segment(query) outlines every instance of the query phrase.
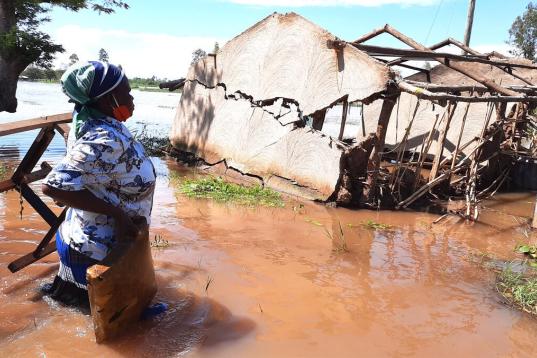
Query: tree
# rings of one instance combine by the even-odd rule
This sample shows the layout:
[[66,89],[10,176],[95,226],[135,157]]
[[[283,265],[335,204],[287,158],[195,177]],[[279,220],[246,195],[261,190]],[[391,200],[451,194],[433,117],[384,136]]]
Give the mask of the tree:
[[514,55],[523,57],[534,61],[537,60],[536,54],[537,42],[537,6],[530,2],[527,6],[525,11],[522,15],[517,17],[513,23],[509,31],[509,43],[515,48],[510,52]]
[[76,63],[77,62],[79,62],[79,58],[76,53],[74,53],[70,55],[69,60],[69,65],[72,65]]
[[207,53],[204,50],[200,49],[196,49],[192,54],[192,59],[191,63],[192,65],[196,63],[200,60],[206,57],[207,57]]
[[99,51],[98,55],[99,61],[105,62],[108,63],[109,61],[109,56],[107,52],[104,48],[101,48]]
[[15,112],[17,107],[16,91],[18,76],[31,64],[44,68],[50,68],[55,53],[64,51],[62,46],[52,42],[50,36],[40,30],[40,25],[51,20],[47,15],[53,6],[62,7],[69,10],[76,11],[87,8],[103,13],[112,13],[116,7],[127,9],[128,5],[122,0],[0,0],[0,111]]

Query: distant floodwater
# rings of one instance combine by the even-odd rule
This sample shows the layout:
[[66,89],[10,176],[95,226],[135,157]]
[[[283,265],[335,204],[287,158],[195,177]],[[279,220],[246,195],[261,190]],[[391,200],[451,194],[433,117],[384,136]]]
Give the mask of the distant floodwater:
[[[68,102],[67,98],[62,92],[59,84],[53,84],[33,82],[19,82],[17,94],[18,102],[18,108],[16,113],[0,112],[0,124],[15,121],[73,111],[73,104]],[[143,125],[147,125],[147,130],[152,133],[158,133],[164,135],[168,134],[175,114],[175,110],[180,98],[180,93],[146,92],[133,89],[132,93],[136,107],[134,115],[127,123],[127,127],[132,131],[136,131]],[[3,137],[0,137],[0,158],[16,159],[22,157],[32,143],[38,131],[36,130]],[[44,156],[49,160],[54,160],[64,155],[65,145],[62,138],[57,134]]]

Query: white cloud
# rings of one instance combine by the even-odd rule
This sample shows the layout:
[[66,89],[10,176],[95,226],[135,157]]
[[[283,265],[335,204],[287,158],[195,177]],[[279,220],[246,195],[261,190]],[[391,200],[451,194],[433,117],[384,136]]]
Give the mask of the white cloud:
[[68,57],[75,52],[81,61],[94,60],[98,59],[98,50],[103,47],[109,54],[110,62],[116,64],[121,64],[129,77],[150,77],[154,75],[161,78],[175,79],[185,76],[191,61],[192,53],[195,49],[201,48],[211,53],[217,40],[221,47],[226,41],[218,38],[202,37],[181,37],[162,34],[137,33],[120,30],[104,30],[96,28],[87,28],[74,25],[68,25],[58,29],[53,33],[54,41],[63,45],[66,52],[58,55],[54,65],[58,67],[64,66],[69,62]]
[[220,0],[222,1],[245,5],[271,6],[288,7],[314,7],[321,6],[325,7],[334,6],[367,6],[372,7],[393,4],[397,4],[405,6],[416,5],[426,6],[438,3],[439,0]]

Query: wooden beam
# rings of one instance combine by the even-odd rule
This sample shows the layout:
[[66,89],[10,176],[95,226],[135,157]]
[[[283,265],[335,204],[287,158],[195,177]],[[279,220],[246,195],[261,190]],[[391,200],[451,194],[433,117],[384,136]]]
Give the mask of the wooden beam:
[[365,42],[386,32],[386,27],[388,26],[387,23],[384,27],[377,29],[374,30],[369,33],[362,36],[353,42],[357,44]]
[[[492,60],[488,59],[486,55],[476,56],[471,55],[467,56],[460,55],[444,52],[435,52],[426,48],[422,49],[402,49],[387,47],[373,45],[355,44],[353,42],[353,46],[362,51],[366,52],[370,55],[375,56],[397,56],[403,58],[393,61],[387,63],[390,65],[395,65],[398,61],[419,60],[434,60],[462,73],[458,64],[458,62],[473,62],[499,66],[530,69],[534,70],[537,69],[537,65],[520,63],[507,63],[504,61]],[[456,61],[454,64],[449,60]],[[464,68],[463,71],[468,72]]]
[[446,115],[445,119],[442,123],[437,144],[436,152],[434,157],[433,164],[431,171],[429,175],[429,181],[434,180],[437,176],[440,162],[442,158],[446,137],[450,127],[451,121],[454,115],[457,106],[457,102],[450,102],[446,111]]
[[[493,81],[485,78],[476,73],[467,70],[457,63],[451,63],[446,56],[442,57],[438,57],[432,58],[437,61],[471,78],[498,93],[509,96],[515,96],[518,94],[511,90],[504,88]],[[393,36],[414,49],[435,54],[423,45],[410,38],[388,25],[386,25],[384,29]],[[526,68],[537,69],[537,66],[531,66]],[[474,57],[475,61],[480,58]],[[493,64],[493,61],[488,64]],[[462,56],[460,57],[464,58],[466,57]]]
[[41,128],[49,126],[53,126],[57,124],[61,124],[70,123],[72,120],[72,113],[66,113],[62,114],[47,116],[31,119],[0,124],[0,137],[3,136]]
[[[24,175],[21,181],[23,183],[28,184],[36,181],[45,178],[52,169],[52,167],[46,162],[41,162],[41,169],[28,174]],[[4,181],[0,182],[0,193],[10,190],[15,189],[18,185],[11,179],[9,179]]]
[[368,172],[362,199],[363,202],[372,203],[373,200],[376,194],[376,185],[380,169],[381,157],[381,153],[384,149],[386,133],[393,108],[396,104],[396,100],[400,93],[396,86],[390,86],[387,90],[378,121],[375,144],[369,161],[368,168],[374,168]]
[[455,101],[471,103],[500,102],[537,102],[537,96],[495,96],[473,97],[458,96],[445,93],[434,93],[422,88],[417,87],[407,82],[402,81],[397,83],[402,92],[403,91],[414,95],[420,98],[436,101],[446,101],[450,100]]
[[340,127],[340,131],[338,137],[338,139],[341,141],[343,139],[344,131],[348,114],[349,104],[347,100],[346,99],[343,103],[342,114],[342,118]]
[[51,241],[54,237],[62,222],[64,221],[67,209],[64,209],[60,215],[57,220],[52,223],[50,229],[34,251],[12,262],[8,265],[8,269],[13,273],[17,272],[31,264],[50,254],[55,251],[56,247],[55,241]]
[[313,114],[312,124],[312,128],[316,130],[321,131],[323,127],[327,110],[328,109],[323,109],[318,111]]
[[[442,85],[424,82],[410,80],[406,79],[405,82],[430,91],[433,92],[473,92],[480,93],[491,92],[488,88],[480,85],[476,86],[468,85]],[[526,93],[530,93],[537,92],[537,86],[524,86],[514,85],[505,87],[518,92]]]

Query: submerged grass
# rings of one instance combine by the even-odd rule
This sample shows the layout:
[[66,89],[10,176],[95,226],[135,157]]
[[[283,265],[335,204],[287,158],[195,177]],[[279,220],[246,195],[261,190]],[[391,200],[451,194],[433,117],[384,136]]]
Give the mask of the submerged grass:
[[155,132],[151,132],[147,129],[147,125],[144,124],[139,131],[134,132],[134,136],[136,140],[140,142],[144,148],[148,156],[159,157],[165,156],[169,152],[171,147],[171,143],[167,135],[162,133]]
[[9,171],[9,170],[5,164],[0,162],[0,180],[2,180],[7,179]]
[[327,238],[331,240],[334,245],[333,251],[338,252],[348,252],[350,251],[348,247],[341,222],[338,221],[339,227],[339,235],[334,235],[324,227],[325,235]]
[[207,177],[192,179],[185,178],[181,179],[172,177],[173,180],[177,182],[180,192],[188,197],[206,199],[210,199],[222,202],[229,202],[241,205],[252,206],[284,207],[284,202],[281,194],[273,190],[258,185],[250,186],[246,186],[228,182],[220,177],[207,176]]
[[392,226],[388,224],[385,224],[377,222],[373,220],[368,220],[366,221],[361,223],[361,226],[367,229],[372,230],[388,230],[392,228]]
[[511,304],[516,307],[534,315],[537,315],[537,276],[529,276],[514,272],[510,266],[508,266],[499,274],[496,285],[498,292]]

